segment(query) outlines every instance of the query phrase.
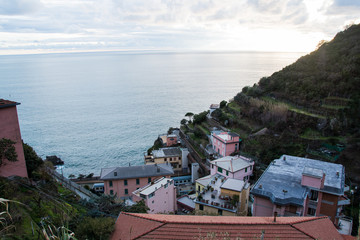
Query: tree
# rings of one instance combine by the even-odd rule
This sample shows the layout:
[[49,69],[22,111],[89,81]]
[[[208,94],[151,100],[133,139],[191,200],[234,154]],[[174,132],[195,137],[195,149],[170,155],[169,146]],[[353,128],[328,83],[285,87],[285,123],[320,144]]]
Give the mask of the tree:
[[85,217],[79,224],[76,229],[75,234],[76,237],[81,240],[82,239],[95,240],[104,239],[108,239],[113,231],[115,223],[113,218],[109,217],[103,217],[97,218]]
[[182,124],[180,125],[184,125],[188,122],[187,121],[186,119],[182,119],[180,123]]
[[191,120],[191,118],[195,115],[191,112],[187,112],[185,115],[185,117],[188,117],[189,119],[189,123]]
[[16,151],[14,144],[17,143],[9,139],[3,138],[1,139],[0,140],[0,166],[4,164],[4,160],[7,160],[11,162],[14,162],[18,160],[17,157],[18,157]]
[[194,115],[194,118],[193,123],[196,124],[200,124],[207,119],[206,118],[206,117],[208,113],[208,111],[204,111],[198,114]]
[[43,164],[43,160],[40,158],[32,147],[25,143],[23,143],[24,156],[25,158],[28,175],[31,179],[33,176],[33,171],[34,171]]
[[227,101],[224,100],[220,102],[220,108],[224,108],[227,104]]

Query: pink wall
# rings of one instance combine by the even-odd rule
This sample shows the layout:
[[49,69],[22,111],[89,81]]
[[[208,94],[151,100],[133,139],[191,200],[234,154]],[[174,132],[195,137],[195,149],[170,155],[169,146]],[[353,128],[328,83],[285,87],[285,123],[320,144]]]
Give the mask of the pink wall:
[[253,216],[273,216],[274,204],[272,204],[270,200],[263,198],[255,196],[254,195],[253,212]]
[[168,182],[168,187],[166,188],[163,187],[159,188],[155,191],[155,195],[151,198],[145,200],[146,204],[150,209],[148,212],[153,214],[158,213],[164,213],[175,212],[177,208],[176,203],[176,192],[173,179]]
[[[110,187],[110,181],[105,179],[104,184],[104,193],[108,195],[110,195],[110,190],[113,190],[113,194],[117,196],[118,198],[123,197],[129,197],[131,196],[133,191],[137,190],[139,188],[146,186],[148,183],[148,177],[144,177],[146,178],[139,178],[139,184],[136,184],[136,180],[135,178],[127,179],[127,185],[125,185],[125,181],[124,179],[118,180],[112,180],[113,187]],[[152,182],[156,179],[161,178],[161,176],[156,176],[158,177],[151,177]],[[125,194],[125,189],[127,189],[129,194]]]
[[324,177],[321,179],[319,178],[317,178],[305,175],[302,175],[302,178],[301,185],[306,186],[307,186],[319,189],[322,187],[323,183],[322,179],[323,179]]
[[23,149],[21,136],[18,118],[16,106],[10,106],[12,107],[0,108],[0,138],[5,138],[10,139],[16,142],[15,147],[18,158],[18,161],[14,162],[4,161],[5,163],[0,168],[0,176],[6,177],[10,176],[15,175],[22,177],[28,177],[27,172],[25,159]]
[[211,169],[210,167],[211,175],[213,175],[217,173],[221,175],[226,177],[227,178],[231,178],[235,179],[244,180],[244,177],[247,176],[248,176],[248,179],[246,179],[246,181],[248,180],[252,174],[253,172],[253,168],[254,162],[251,162],[252,166],[251,167],[247,167],[247,172],[245,172],[245,169],[242,169],[234,173],[228,171],[228,175],[226,175],[226,169],[223,169],[222,172],[218,172],[218,168],[215,164],[211,164]]
[[[223,156],[228,156],[236,150],[239,150],[240,145],[239,140],[240,142],[240,138],[238,137],[233,137],[229,136],[229,140],[224,141],[224,140],[217,136],[218,135],[213,134],[213,147],[214,151],[218,153]],[[223,135],[228,135],[227,132],[224,132],[220,134]]]

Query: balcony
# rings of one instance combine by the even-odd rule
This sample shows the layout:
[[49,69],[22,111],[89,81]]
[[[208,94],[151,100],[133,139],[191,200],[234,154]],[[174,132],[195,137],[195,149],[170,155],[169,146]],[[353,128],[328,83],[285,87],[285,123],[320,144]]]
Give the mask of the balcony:
[[349,235],[351,235],[353,222],[352,218],[348,217],[344,216],[346,217],[340,217],[339,219],[339,223],[338,230],[340,234]]
[[339,201],[338,202],[339,207],[340,206],[345,205],[349,205],[350,203],[350,199],[346,198],[348,197],[342,196],[341,197]]

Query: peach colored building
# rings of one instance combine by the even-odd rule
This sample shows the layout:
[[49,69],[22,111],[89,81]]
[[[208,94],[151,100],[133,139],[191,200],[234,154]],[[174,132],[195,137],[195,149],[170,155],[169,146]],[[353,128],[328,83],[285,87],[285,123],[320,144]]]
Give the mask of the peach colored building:
[[17,162],[11,162],[4,160],[3,166],[0,166],[0,176],[6,177],[14,175],[22,177],[28,177],[22,142],[21,134],[19,124],[16,106],[20,104],[16,102],[0,99],[0,139],[4,138],[9,139],[15,142],[15,147],[17,155]]
[[240,150],[240,144],[242,140],[240,138],[238,134],[230,132],[226,132],[217,130],[211,132],[211,136],[212,146],[215,152],[222,157],[224,156],[228,156],[235,152]]
[[116,195],[120,199],[130,199],[133,192],[160,178],[165,177],[169,177],[174,174],[174,172],[170,164],[159,164],[136,166],[123,167],[103,168],[101,170],[100,178],[104,183],[104,193],[110,195]]
[[162,178],[157,180],[153,183],[149,183],[149,184],[133,192],[133,196],[132,200],[137,201],[144,200],[146,205],[149,209],[148,212],[153,214],[158,213],[173,213],[177,210],[176,199],[176,191],[173,179],[167,178]]
[[275,213],[279,216],[328,216],[334,224],[338,225],[339,219],[343,217],[342,211],[344,205],[350,204],[350,200],[344,196],[345,186],[345,170],[342,165],[305,158],[283,155],[282,157],[273,161],[266,170],[251,190],[251,194],[254,196],[253,211],[253,216],[273,216]]

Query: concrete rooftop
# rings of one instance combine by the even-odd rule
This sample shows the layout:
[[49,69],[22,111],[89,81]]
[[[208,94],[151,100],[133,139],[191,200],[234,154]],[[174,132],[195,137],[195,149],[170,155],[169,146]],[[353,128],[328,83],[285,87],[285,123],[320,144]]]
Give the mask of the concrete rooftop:
[[302,174],[319,177],[325,172],[325,180],[324,187],[321,191],[326,192],[340,196],[344,194],[344,188],[345,178],[344,167],[340,164],[329,163],[317,160],[286,155],[284,155],[278,159],[277,159],[272,162],[251,190],[251,194],[269,198],[272,202],[280,205],[293,204],[302,206],[305,199],[311,188],[301,185]]

